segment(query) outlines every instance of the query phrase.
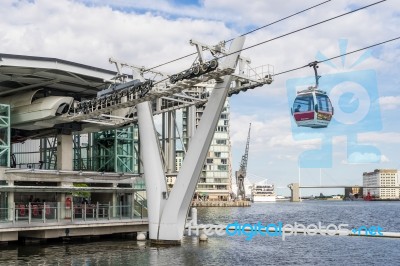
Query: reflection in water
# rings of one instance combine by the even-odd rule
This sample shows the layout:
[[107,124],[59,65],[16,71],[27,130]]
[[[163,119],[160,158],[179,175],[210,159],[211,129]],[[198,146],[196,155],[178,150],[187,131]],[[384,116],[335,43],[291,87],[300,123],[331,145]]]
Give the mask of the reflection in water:
[[[283,241],[277,237],[256,236],[249,242],[242,236],[228,237],[211,236],[208,242],[199,242],[196,237],[185,237],[181,246],[155,246],[147,242],[138,242],[128,239],[116,238],[89,242],[77,239],[67,243],[42,244],[34,243],[23,245],[0,245],[0,265],[175,265],[328,265],[342,265],[351,263],[355,265],[364,264],[379,264],[396,265],[400,259],[400,254],[398,250],[400,239],[392,239],[368,237],[349,237],[307,236],[299,235],[290,237]],[[294,204],[288,203],[278,203],[256,204],[249,208],[199,208],[199,223],[221,223],[225,224],[237,221],[241,223],[272,222],[294,223],[295,221],[305,223],[347,223],[352,226],[369,225],[381,225],[385,231],[395,231],[400,232],[400,220],[397,213],[400,208],[400,202],[325,202],[315,201]]]

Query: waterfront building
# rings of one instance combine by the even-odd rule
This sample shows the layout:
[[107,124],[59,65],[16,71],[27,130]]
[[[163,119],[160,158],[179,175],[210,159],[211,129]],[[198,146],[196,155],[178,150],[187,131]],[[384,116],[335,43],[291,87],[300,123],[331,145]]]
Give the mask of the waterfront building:
[[398,170],[394,169],[376,169],[372,172],[363,172],[363,187],[382,187],[380,188],[365,188],[363,191],[363,195],[366,196],[369,192],[372,197],[383,199],[399,199],[399,194],[400,189],[394,187],[399,186]]
[[178,173],[182,165],[184,157],[184,151],[182,150],[177,150],[176,153],[176,169]]
[[177,149],[175,153],[176,155],[176,161],[175,159],[176,166],[175,164],[176,173],[166,175],[167,181],[168,190],[171,191],[172,188],[175,183],[177,177],[177,173],[178,173],[182,165],[184,157],[184,151],[179,149]]
[[[146,230],[147,204],[145,193],[144,179],[140,173],[137,136],[137,126],[123,122],[118,126],[105,122],[104,117],[99,120],[71,121],[70,116],[82,114],[88,115],[89,109],[84,111],[78,108],[88,108],[88,102],[93,103],[99,97],[97,93],[108,88],[107,80],[112,80],[119,73],[111,71],[53,58],[34,57],[2,54],[1,69],[7,68],[7,74],[0,79],[0,84],[3,89],[0,98],[0,220],[2,226],[0,233],[0,241],[15,241],[21,238],[55,238],[72,235],[97,235]],[[24,72],[36,73],[26,81]],[[21,224],[30,224],[29,228],[17,229]],[[123,218],[129,225],[121,230],[122,222]],[[141,228],[131,227],[140,219]],[[113,117],[119,114],[115,111],[107,114]],[[52,82],[42,82],[51,76]],[[78,230],[76,222],[83,224]],[[7,76],[13,77],[12,82]],[[104,220],[108,225],[105,229]],[[68,118],[61,116],[68,114]],[[52,227],[46,223],[53,223]]]
[[[224,105],[209,151],[200,176],[195,195],[196,199],[208,200],[212,201],[216,200],[220,200],[224,201],[229,200],[232,193],[232,189],[231,176],[232,172],[231,163],[231,149],[229,127],[230,118],[229,99],[227,99]],[[190,140],[192,134],[199,123],[204,111],[205,105],[201,106],[195,106],[185,109],[182,114],[183,130],[183,136],[184,144],[186,147]],[[197,93],[199,95],[207,95],[214,84],[207,84],[207,86],[199,87]],[[183,158],[184,154],[182,150],[177,153],[176,165],[177,163],[177,171],[179,171],[180,166],[178,166]]]

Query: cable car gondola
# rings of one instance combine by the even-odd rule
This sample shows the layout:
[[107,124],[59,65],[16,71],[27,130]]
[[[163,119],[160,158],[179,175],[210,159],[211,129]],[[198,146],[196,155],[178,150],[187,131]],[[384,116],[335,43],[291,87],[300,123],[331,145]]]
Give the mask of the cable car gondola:
[[296,122],[297,126],[302,127],[320,128],[324,128],[328,126],[334,113],[334,111],[330,100],[325,91],[318,90],[318,81],[320,77],[317,73],[317,61],[309,64],[309,66],[314,68],[316,82],[316,86],[312,86],[305,90],[298,92],[293,104],[291,112]]

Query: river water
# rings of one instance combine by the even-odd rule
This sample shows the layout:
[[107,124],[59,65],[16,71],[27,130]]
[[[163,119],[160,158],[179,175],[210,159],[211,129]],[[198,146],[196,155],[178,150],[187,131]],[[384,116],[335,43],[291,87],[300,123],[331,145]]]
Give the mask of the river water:
[[[391,238],[307,235],[288,236],[284,242],[281,237],[264,236],[258,235],[249,240],[243,235],[227,236],[213,236],[209,237],[208,242],[199,242],[196,237],[185,236],[181,246],[153,246],[148,243],[138,242],[128,239],[112,239],[82,242],[82,240],[69,243],[10,245],[0,246],[0,265],[175,265],[327,265],[400,265],[400,239]],[[382,231],[400,232],[400,202],[386,202],[304,201],[300,203],[281,202],[271,203],[258,203],[246,208],[198,208],[198,222],[202,224],[227,224],[235,222],[255,224],[259,221],[263,224],[272,223],[294,224],[295,222],[307,225],[312,224],[348,224],[350,229],[362,226],[380,226]]]

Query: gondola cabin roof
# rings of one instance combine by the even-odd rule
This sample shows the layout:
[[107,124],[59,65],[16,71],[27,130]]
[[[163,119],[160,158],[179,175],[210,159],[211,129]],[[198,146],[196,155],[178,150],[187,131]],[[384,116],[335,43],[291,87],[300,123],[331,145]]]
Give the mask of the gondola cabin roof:
[[299,91],[297,93],[297,95],[304,94],[308,94],[313,93],[327,95],[327,93],[326,92],[322,90],[316,89],[316,87],[311,86],[306,89],[301,91]]

